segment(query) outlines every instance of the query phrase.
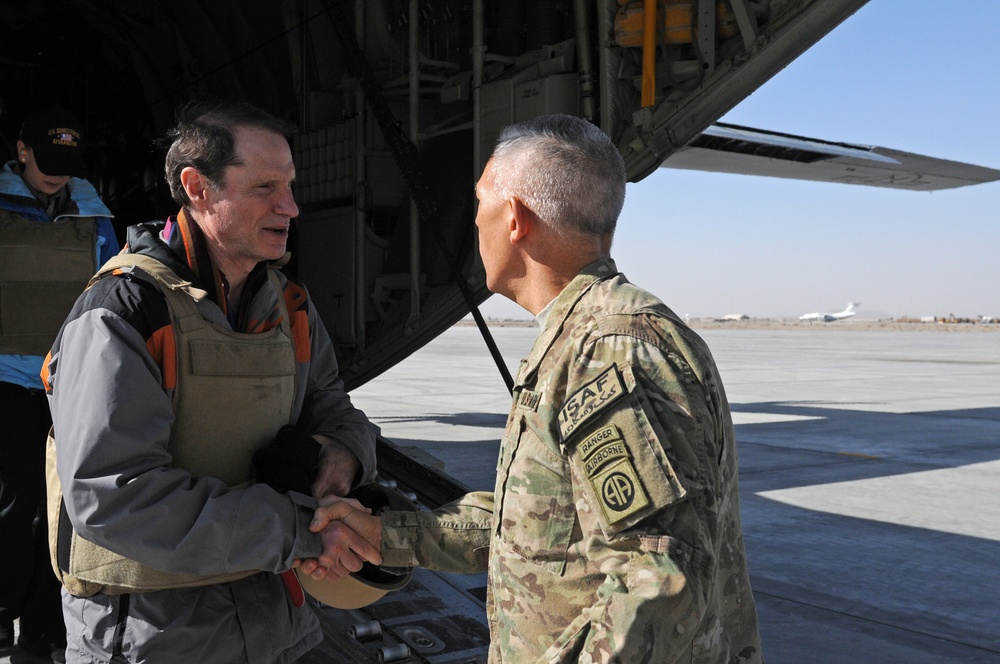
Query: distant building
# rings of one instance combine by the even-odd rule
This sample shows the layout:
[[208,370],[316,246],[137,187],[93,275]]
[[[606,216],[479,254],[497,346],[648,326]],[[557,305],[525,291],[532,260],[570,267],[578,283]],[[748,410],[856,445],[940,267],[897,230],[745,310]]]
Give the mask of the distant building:
[[751,317],[745,314],[727,314],[720,320],[727,321],[745,321],[750,320]]

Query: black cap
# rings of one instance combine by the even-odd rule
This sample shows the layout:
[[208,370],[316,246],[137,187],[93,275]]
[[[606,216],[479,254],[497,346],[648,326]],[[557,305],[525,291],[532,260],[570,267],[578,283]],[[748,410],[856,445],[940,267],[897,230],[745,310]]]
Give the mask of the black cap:
[[32,149],[38,168],[44,175],[86,177],[86,167],[82,158],[83,140],[80,122],[72,113],[62,107],[52,106],[34,111],[23,123],[19,139]]

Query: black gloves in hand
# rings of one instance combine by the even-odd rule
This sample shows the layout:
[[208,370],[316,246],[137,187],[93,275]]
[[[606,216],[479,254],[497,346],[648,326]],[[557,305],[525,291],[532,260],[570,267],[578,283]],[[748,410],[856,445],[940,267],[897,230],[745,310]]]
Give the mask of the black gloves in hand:
[[292,425],[286,425],[279,432],[273,441],[253,454],[254,477],[257,483],[264,483],[281,493],[293,491],[307,495],[312,495],[312,484],[316,476],[321,445],[314,438],[297,430]]

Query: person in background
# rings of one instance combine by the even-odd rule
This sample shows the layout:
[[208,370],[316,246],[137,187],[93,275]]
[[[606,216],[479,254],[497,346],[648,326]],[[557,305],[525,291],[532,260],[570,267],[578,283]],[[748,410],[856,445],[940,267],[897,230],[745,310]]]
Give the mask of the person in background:
[[44,512],[44,455],[46,436],[51,422],[40,374],[43,361],[74,301],[98,267],[119,251],[109,211],[85,176],[82,125],[72,113],[58,106],[39,109],[25,119],[16,146],[15,159],[5,164],[0,175],[0,432],[0,649],[14,646],[14,620],[19,620],[18,646],[42,657],[66,647],[58,583],[49,564]]
[[[320,581],[360,570],[363,562],[380,563],[377,550],[340,523],[314,533],[309,530],[319,496],[342,495],[375,477],[375,428],[344,392],[332,343],[304,286],[282,271],[291,220],[299,213],[291,191],[295,176],[286,123],[249,104],[224,102],[182,108],[166,157],[166,180],[180,209],[175,216],[128,227],[126,250],[95,275],[63,324],[44,369],[54,424],[47,455],[51,554],[62,584],[70,664],[106,662],[208,662],[280,664],[293,661],[322,641],[317,617],[304,604],[294,567]],[[313,495],[283,488],[284,480],[263,481],[263,474],[309,478]],[[291,470],[273,473],[279,463]]]
[[538,117],[504,129],[477,185],[479,245],[489,289],[509,298],[536,316],[541,330],[527,358],[521,361],[500,454],[495,493],[475,492],[432,512],[366,514],[333,499],[322,501],[315,527],[338,517],[379,547],[387,567],[419,566],[457,572],[489,571],[487,610],[491,631],[490,662],[688,662],[720,664],[760,664],[763,660],[740,523],[735,432],[720,376],[707,345],[656,297],[627,281],[610,256],[613,235],[624,200],[626,176],[622,158],[612,141],[593,124],[568,115]]

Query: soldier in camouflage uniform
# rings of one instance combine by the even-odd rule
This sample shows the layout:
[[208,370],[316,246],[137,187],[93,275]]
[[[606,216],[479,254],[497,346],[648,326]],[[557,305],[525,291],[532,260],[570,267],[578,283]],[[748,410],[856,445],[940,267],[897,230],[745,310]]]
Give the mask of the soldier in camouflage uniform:
[[425,567],[458,572],[489,571],[490,662],[643,662],[754,663],[763,661],[740,524],[734,431],[725,392],[707,345],[657,298],[628,282],[609,257],[611,237],[626,194],[624,164],[612,142],[592,124],[569,116],[546,116],[505,129],[477,187],[480,246],[490,289],[519,303],[538,317],[542,329],[528,357],[521,362],[501,450],[494,494],[476,492],[433,512],[383,512],[378,518],[352,512],[344,503],[326,508],[328,517],[345,516],[348,524],[381,543],[384,565]]

